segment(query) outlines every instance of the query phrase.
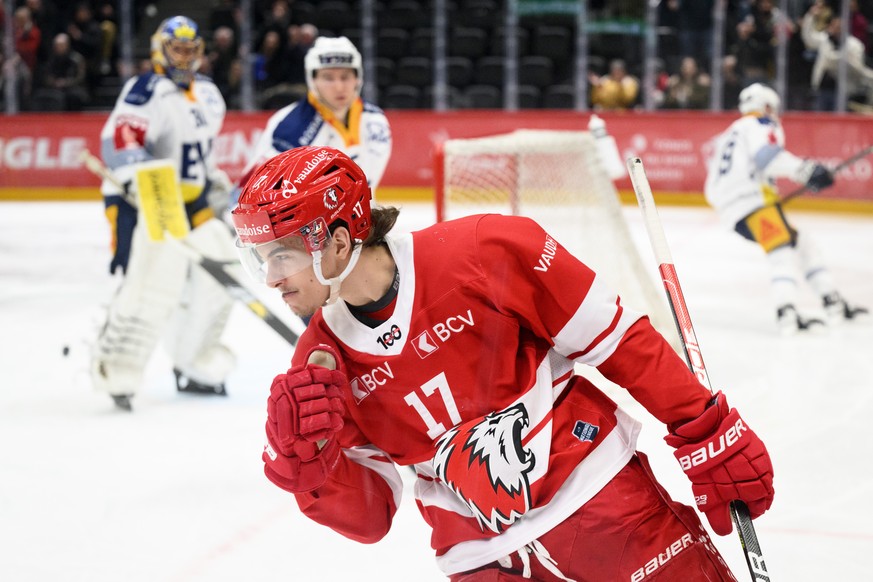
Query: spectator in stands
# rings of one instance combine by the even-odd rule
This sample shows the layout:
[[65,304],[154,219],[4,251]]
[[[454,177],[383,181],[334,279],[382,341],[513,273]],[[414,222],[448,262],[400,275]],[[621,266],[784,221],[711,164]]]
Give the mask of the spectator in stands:
[[50,53],[52,40],[57,33],[61,31],[61,21],[58,14],[57,8],[52,0],[45,2],[42,0],[27,0],[23,3],[30,11],[33,22],[39,29],[41,33],[41,41],[38,56],[40,62],[44,61]]
[[67,25],[66,31],[70,38],[72,49],[82,55],[86,63],[87,86],[96,86],[100,78],[101,48],[103,41],[103,33],[88,2],[79,2],[75,8],[72,21]]
[[30,109],[30,99],[32,87],[32,75],[30,70],[18,54],[14,54],[11,59],[7,61],[4,56],[3,51],[0,51],[0,111],[6,112],[8,105],[6,101],[6,84],[13,76],[15,79],[15,86],[17,105],[18,110],[26,110]]
[[869,38],[869,22],[867,18],[859,9],[858,0],[850,0],[849,12],[850,26],[850,34],[861,41],[865,49],[865,53],[870,53],[871,49],[871,44]]
[[116,43],[118,31],[118,27],[114,3],[108,0],[104,0],[99,7],[98,16],[98,20],[101,32],[100,60],[99,69],[100,74],[104,76],[109,75],[112,71],[112,64],[113,58],[116,52]]
[[226,102],[231,102],[231,90],[230,75],[232,64],[238,59],[234,32],[232,28],[225,26],[219,26],[213,33],[211,47],[206,58],[212,79],[221,92]]
[[265,35],[258,51],[255,56],[255,85],[257,90],[263,91],[279,84],[286,78],[288,69],[283,50],[283,43],[279,33],[269,29]]
[[235,0],[221,0],[216,2],[209,16],[209,29],[214,32],[221,27],[227,27],[232,29],[236,35],[238,31],[237,20],[237,16],[239,9]]
[[705,63],[707,67],[712,57],[713,31],[713,8],[715,0],[679,0],[679,43],[682,56],[693,56],[698,63]]
[[735,55],[729,54],[722,59],[722,106],[724,110],[732,110],[738,108],[739,98],[739,94],[744,87],[742,81],[742,79],[737,67],[737,59]]
[[284,37],[288,27],[291,23],[291,9],[287,0],[273,0],[269,10],[257,32],[257,41],[258,45],[262,44],[266,36],[270,32],[274,32],[278,35],[282,45],[281,48],[284,49]]
[[52,92],[59,96],[63,110],[70,111],[77,111],[81,110],[89,98],[86,86],[86,67],[84,58],[78,53],[72,50],[69,35],[60,32],[53,40],[53,49],[44,69],[42,88],[38,92]]
[[761,33],[757,28],[755,18],[751,14],[738,22],[735,29],[736,35],[734,43],[729,47],[727,53],[736,57],[736,67],[741,77],[744,86],[759,82],[770,82],[774,72],[774,49],[771,37]]
[[639,94],[639,80],[627,72],[625,62],[620,59],[615,59],[610,62],[608,76],[599,76],[593,73],[589,73],[589,82],[591,86],[591,99],[592,107],[597,110],[606,110],[627,109],[636,105]]
[[23,62],[27,67],[32,77],[36,75],[40,48],[42,37],[42,33],[38,26],[34,23],[30,9],[25,6],[21,6],[14,11],[13,29],[15,50]]
[[671,109],[704,109],[709,108],[711,79],[708,74],[701,72],[694,57],[687,56],[682,59],[679,73],[671,76],[669,80],[665,96],[664,107]]
[[306,90],[306,78],[304,64],[305,55],[313,45],[319,34],[318,28],[309,22],[301,25],[289,25],[287,32],[286,58],[289,66],[288,76],[286,80],[290,85],[301,88],[304,94]]
[[841,47],[841,37],[842,23],[839,17],[833,16],[824,30],[818,31],[815,27],[815,20],[821,11],[821,6],[814,3],[803,17],[801,30],[804,43],[808,49],[816,51],[816,56],[812,71],[811,86],[817,92],[816,108],[821,111],[833,111],[836,107],[836,95],[840,61],[844,59],[846,67],[846,94],[852,100],[868,106],[873,104],[873,69],[865,65],[864,45],[860,40],[849,34],[846,38],[845,46]]

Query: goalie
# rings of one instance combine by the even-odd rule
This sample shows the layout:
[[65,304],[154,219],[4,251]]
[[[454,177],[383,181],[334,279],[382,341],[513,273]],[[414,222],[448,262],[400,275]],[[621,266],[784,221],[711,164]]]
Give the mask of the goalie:
[[789,334],[817,328],[825,324],[824,320],[801,314],[797,307],[800,284],[805,280],[820,298],[824,310],[832,321],[850,320],[869,312],[866,308],[850,304],[843,298],[810,237],[800,233],[787,221],[775,185],[775,178],[787,178],[806,185],[813,193],[832,186],[834,177],[829,169],[815,161],[801,159],[785,149],[784,131],[779,120],[780,99],[774,89],[755,82],[739,94],[739,107],[742,117],[734,122],[718,137],[705,184],[705,197],[726,224],[743,237],[758,244],[765,252],[771,273],[771,288],[778,326],[783,333]]
[[210,79],[196,75],[203,53],[203,41],[194,22],[185,16],[176,16],[163,21],[151,39],[153,71],[128,80],[101,132],[101,157],[115,179],[104,179],[101,188],[112,235],[110,273],[123,273],[123,279],[111,303],[92,356],[92,378],[95,388],[108,393],[119,408],[131,410],[131,399],[141,387],[145,365],[162,337],[173,362],[178,390],[198,393],[225,394],[225,381],[235,362],[232,354],[219,340],[233,304],[224,290],[163,237],[186,237],[189,245],[215,260],[234,260],[236,256],[231,235],[222,221],[216,219],[208,200],[216,195],[225,202],[229,193],[230,181],[212,162],[209,148],[222,127],[226,106],[220,92]]

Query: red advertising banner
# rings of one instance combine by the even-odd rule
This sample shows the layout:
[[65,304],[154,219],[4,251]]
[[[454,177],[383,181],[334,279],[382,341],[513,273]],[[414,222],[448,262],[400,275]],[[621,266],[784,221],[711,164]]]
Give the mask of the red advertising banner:
[[[95,198],[99,180],[87,171],[79,156],[84,148],[99,156],[99,134],[107,114],[26,114],[0,118],[0,199],[46,198],[37,192],[49,190],[60,200],[72,189],[82,189]],[[432,152],[435,143],[451,138],[477,137],[527,129],[586,130],[589,114],[570,111],[524,111],[514,112],[470,110],[447,112],[388,110],[395,146],[383,182],[386,200],[394,189],[412,189],[427,199],[433,186]],[[714,114],[704,112],[608,113],[601,114],[624,157],[639,156],[643,161],[654,192],[699,195],[702,191],[712,139],[738,116],[732,113]],[[833,166],[873,143],[873,116],[847,115],[787,113],[783,119],[789,150],[800,156],[814,158]],[[250,114],[230,112],[224,128],[213,147],[218,164],[234,179],[239,176],[270,112]],[[829,199],[873,202],[873,155],[842,170],[834,187],[817,196]],[[618,182],[619,189],[631,190],[627,179]]]

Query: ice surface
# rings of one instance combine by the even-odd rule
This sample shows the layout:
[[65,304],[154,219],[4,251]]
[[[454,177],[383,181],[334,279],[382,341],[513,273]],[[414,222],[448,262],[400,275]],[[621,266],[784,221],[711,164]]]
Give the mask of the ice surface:
[[[106,272],[108,232],[100,203],[0,203],[0,580],[86,582],[225,581],[444,581],[434,563],[426,526],[418,514],[408,488],[391,533],[376,545],[358,545],[302,517],[290,496],[264,479],[261,460],[266,397],[272,376],[286,367],[292,351],[267,327],[242,307],[235,308],[224,340],[238,354],[239,366],[229,380],[227,398],[178,395],[166,355],[159,351],[150,363],[146,386],[134,401],[134,414],[115,412],[109,398],[92,390],[87,375],[88,348],[116,283]],[[768,273],[759,249],[722,228],[708,208],[661,208],[661,216],[711,379],[767,443],[775,465],[777,493],[773,509],[754,523],[773,581],[868,580],[873,538],[873,475],[870,422],[873,414],[873,322],[834,327],[819,335],[784,337],[777,335],[768,298]],[[801,232],[816,239],[846,297],[873,307],[873,217],[788,213]],[[691,503],[690,487],[662,439],[663,428],[621,392],[610,393],[645,424],[640,444],[672,496]],[[741,581],[750,579],[735,534],[714,540]],[[408,230],[433,221],[431,206],[405,205],[398,228]],[[635,207],[624,209],[645,262],[651,262],[647,239]],[[813,297],[805,297],[807,308],[819,308]]]

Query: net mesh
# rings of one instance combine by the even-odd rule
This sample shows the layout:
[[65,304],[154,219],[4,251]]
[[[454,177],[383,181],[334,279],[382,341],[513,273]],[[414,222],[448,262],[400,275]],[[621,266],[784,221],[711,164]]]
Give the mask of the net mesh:
[[604,278],[620,295],[624,304],[648,314],[656,328],[676,345],[674,324],[662,290],[655,280],[653,270],[646,269],[624,218],[616,189],[600,162],[594,138],[586,131],[518,130],[511,133],[480,138],[447,140],[443,145],[442,156],[444,183],[442,191],[436,194],[442,198],[442,220],[473,214],[491,212],[528,216],[538,222],[559,242]]

